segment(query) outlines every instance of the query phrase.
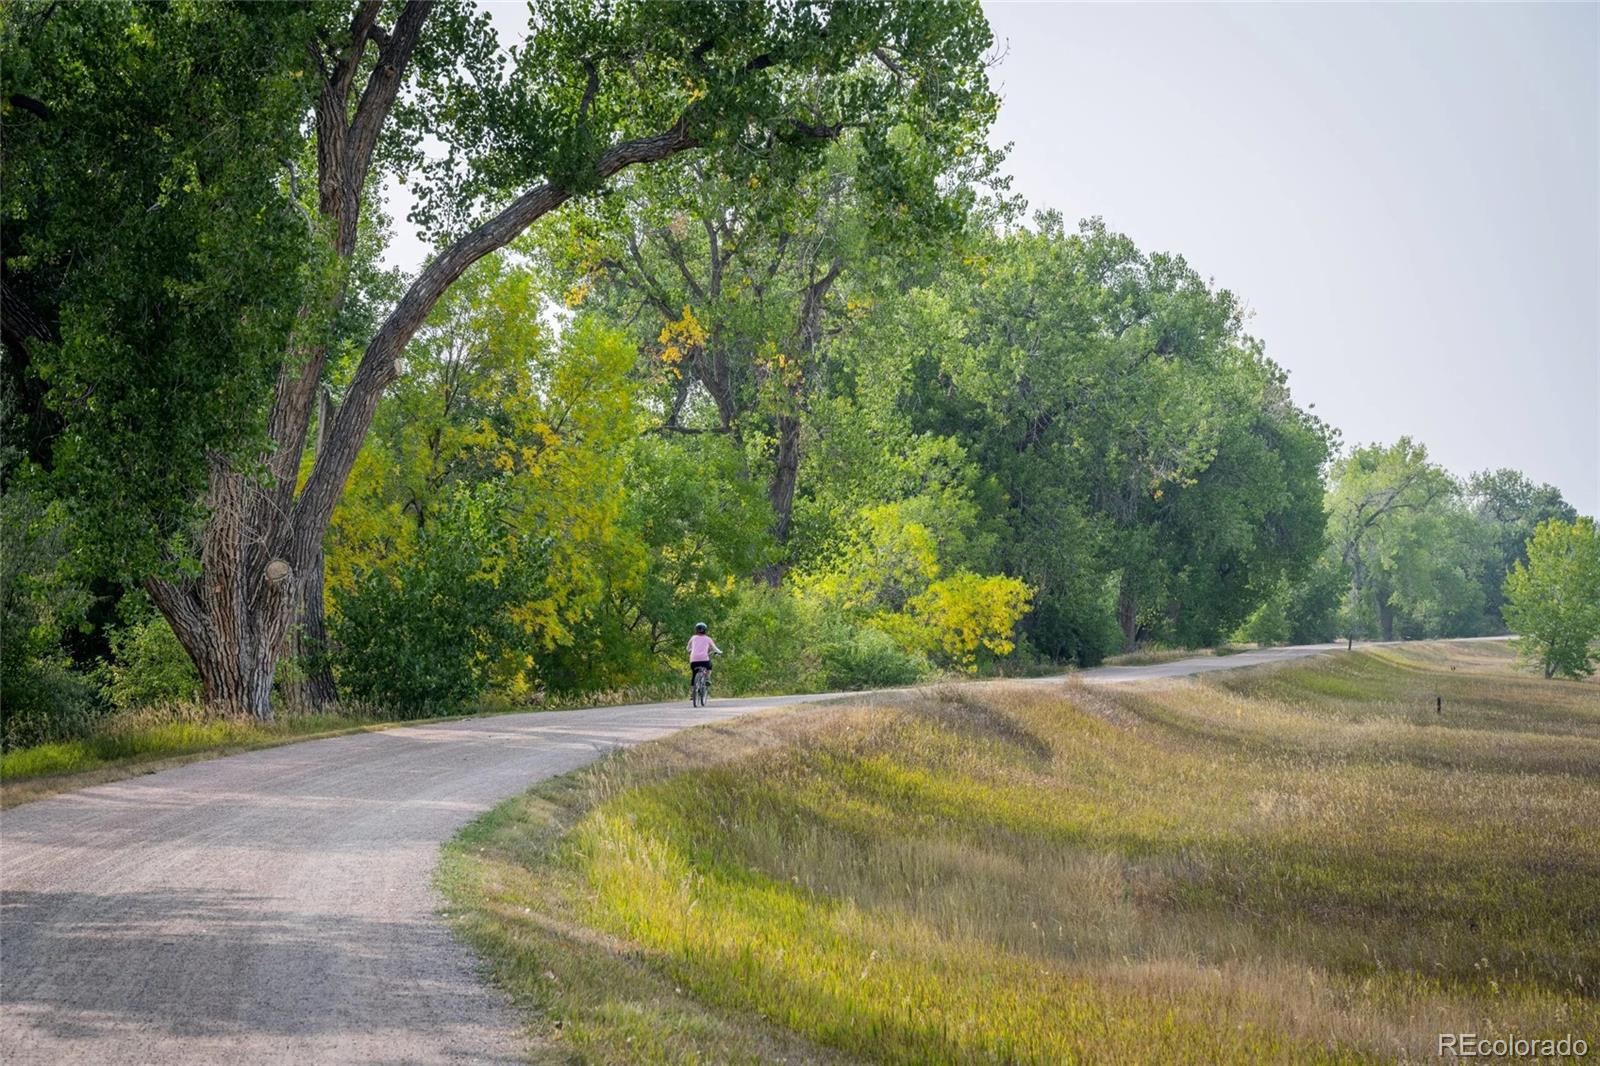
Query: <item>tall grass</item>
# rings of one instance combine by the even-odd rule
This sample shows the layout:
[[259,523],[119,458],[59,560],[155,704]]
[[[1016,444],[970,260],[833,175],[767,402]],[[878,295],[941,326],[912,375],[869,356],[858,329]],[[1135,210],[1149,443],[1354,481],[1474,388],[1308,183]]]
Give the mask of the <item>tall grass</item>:
[[8,783],[85,774],[120,765],[135,765],[211,752],[218,753],[273,744],[304,737],[362,728],[381,720],[376,713],[358,706],[345,707],[340,713],[318,714],[280,713],[273,723],[262,723],[250,718],[219,715],[196,704],[167,703],[116,714],[87,736],[8,751],[0,756],[0,780]]
[[542,787],[478,823],[449,850],[442,876],[464,932],[532,1012],[545,1046],[573,1046],[592,1061],[818,1059],[836,1053],[882,1061],[1163,1062],[1432,1060],[1439,1031],[1550,1036],[1600,1033],[1595,984],[1600,955],[1600,684],[1548,683],[1511,672],[1509,653],[1493,644],[1368,651],[1187,681],[1115,689],[1056,683],[953,687],[852,709],[803,711],[683,734]]

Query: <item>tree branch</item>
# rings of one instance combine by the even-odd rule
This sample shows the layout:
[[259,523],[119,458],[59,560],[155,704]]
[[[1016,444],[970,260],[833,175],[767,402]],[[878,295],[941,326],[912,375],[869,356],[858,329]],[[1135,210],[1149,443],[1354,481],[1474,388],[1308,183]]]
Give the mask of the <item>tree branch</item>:
[[[371,422],[383,390],[397,377],[396,360],[444,292],[475,262],[509,243],[531,224],[572,197],[570,190],[547,182],[529,190],[502,211],[450,245],[427,265],[385,320],[364,353],[330,431],[324,451],[319,455],[294,511],[291,564],[301,566],[318,547]],[[689,134],[685,115],[670,129],[656,135],[620,142],[603,153],[594,167],[594,177],[601,182],[632,165],[659,161],[700,146],[697,140]]]

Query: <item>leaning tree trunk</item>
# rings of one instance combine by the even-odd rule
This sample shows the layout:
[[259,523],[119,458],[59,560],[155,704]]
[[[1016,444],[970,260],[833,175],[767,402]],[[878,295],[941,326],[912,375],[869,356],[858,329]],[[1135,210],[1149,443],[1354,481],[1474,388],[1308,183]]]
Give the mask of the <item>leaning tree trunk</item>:
[[[294,677],[282,686],[286,703],[303,713],[319,711],[337,702],[337,691],[329,659],[325,620],[325,562],[323,549],[319,543],[301,582],[288,652],[295,665]],[[321,454],[332,415],[332,400],[324,387],[319,391],[316,440],[314,456]]]

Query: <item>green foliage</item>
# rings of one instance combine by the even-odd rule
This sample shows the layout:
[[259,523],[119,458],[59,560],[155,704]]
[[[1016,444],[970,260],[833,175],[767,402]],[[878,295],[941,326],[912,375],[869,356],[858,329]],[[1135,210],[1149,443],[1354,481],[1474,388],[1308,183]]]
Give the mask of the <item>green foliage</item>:
[[1326,506],[1329,518],[1328,565],[1344,573],[1349,584],[1339,623],[1343,632],[1386,639],[1475,635],[1487,629],[1484,598],[1479,577],[1485,554],[1485,529],[1464,506],[1461,483],[1429,460],[1425,448],[1404,436],[1391,446],[1360,446],[1332,465]]
[[538,580],[506,607],[516,623],[493,652],[493,666],[470,686],[476,695],[491,681],[512,699],[524,699],[541,687],[562,692],[621,685],[640,664],[612,654],[622,649],[612,599],[638,585],[646,562],[642,547],[627,537],[623,482],[635,440],[634,390],[627,377],[634,355],[615,333],[589,318],[573,324],[556,340],[543,325],[528,273],[497,257],[482,264],[440,306],[413,349],[408,373],[384,400],[335,518],[327,544],[329,586],[336,614],[361,583],[363,596],[382,596],[384,574],[414,573],[427,552],[420,542],[463,493],[490,492],[506,543],[543,544]]
[[[382,175],[404,175],[420,198],[413,219],[443,242],[543,181],[574,198],[516,246],[475,263],[433,306],[381,400],[324,543],[337,668],[353,695],[420,713],[492,698],[516,703],[676,680],[690,624],[704,618],[736,650],[717,674],[721,691],[897,683],[936,666],[975,671],[1017,653],[1090,665],[1123,643],[1211,644],[1234,632],[1259,641],[1326,639],[1336,630],[1399,637],[1478,633],[1501,625],[1501,587],[1538,522],[1574,516],[1556,491],[1505,470],[1457,483],[1412,442],[1357,449],[1329,467],[1335,433],[1293,402],[1285,374],[1245,330],[1244,303],[1174,254],[1147,252],[1095,219],[1073,231],[1049,211],[1025,226],[987,137],[998,105],[985,73],[991,36],[977,4],[682,3],[535,0],[523,46],[501,54],[484,11],[458,3],[431,9],[362,191],[369,206]],[[196,684],[171,633],[142,613],[105,628],[119,590],[154,575],[193,575],[208,468],[259,474],[274,376],[312,349],[329,353],[315,368],[338,401],[401,288],[380,265],[388,220],[370,206],[355,220],[355,252],[334,263],[313,104],[351,31],[349,4],[17,3],[0,14],[6,358],[5,481],[6,742],[78,732],[102,710],[81,676],[109,648],[106,696],[119,709],[190,696]],[[699,145],[671,161],[596,178],[596,161],[622,139],[677,130]],[[362,84],[400,25],[390,3],[352,69]]]
[[1526,546],[1538,525],[1553,518],[1573,523],[1578,517],[1576,510],[1563,499],[1559,490],[1549,484],[1537,485],[1520,472],[1508,468],[1474,474],[1467,485],[1467,500],[1474,517],[1483,528],[1484,549],[1479,577],[1483,590],[1489,625],[1505,626],[1501,613],[1504,581],[1517,561],[1526,562]]
[[1290,588],[1285,583],[1258,606],[1232,636],[1231,640],[1238,643],[1250,643],[1262,645],[1276,645],[1290,643],[1293,630],[1289,615]]
[[69,531],[65,508],[34,491],[11,482],[0,495],[0,638],[5,644],[0,660],[0,749],[7,750],[77,735],[89,729],[103,712],[90,681],[72,668],[60,642],[79,623],[88,600],[87,592],[71,573]]
[[930,665],[922,655],[906,650],[895,637],[838,609],[826,601],[787,590],[751,585],[742,587],[728,605],[727,613],[713,621],[718,643],[730,653],[717,666],[718,689],[725,692],[819,690],[841,690],[912,684],[927,673]]
[[927,662],[919,656],[908,652],[889,634],[870,627],[856,627],[834,624],[832,639],[825,639],[817,649],[821,678],[821,687],[830,690],[869,689],[913,684],[928,672]]
[[1340,635],[1339,614],[1350,581],[1342,568],[1324,556],[1305,575],[1287,586],[1285,611],[1290,627],[1288,641],[1293,644],[1321,643],[1331,641]]
[[191,702],[199,698],[200,679],[194,666],[169,626],[141,595],[124,598],[119,608],[126,622],[110,634],[112,657],[105,670],[105,696],[114,707],[124,711],[167,702]]
[[314,82],[306,67],[313,9],[305,4],[106,3],[9,5],[0,24],[6,62],[0,66],[0,116],[6,128],[0,225],[9,310],[13,296],[37,318],[36,334],[7,354],[21,393],[43,400],[30,442],[75,512],[81,566],[110,576],[136,578],[171,568],[175,545],[190,533],[210,462],[219,455],[246,456],[259,449],[266,402],[314,259],[311,229],[289,194],[283,161],[296,157]]
[[1035,611],[1026,628],[1031,646],[1048,657],[1095,661],[1107,648],[1106,580],[1114,576],[1129,624],[1124,641],[1152,635],[1207,644],[1236,627],[1284,577],[1301,573],[1320,549],[1323,522],[1320,471],[1330,442],[1327,428],[1292,404],[1284,375],[1245,332],[1237,299],[1208,283],[1180,257],[1145,253],[1095,220],[1069,235],[1058,216],[1045,213],[1033,227],[981,235],[959,269],[950,264],[935,285],[941,294],[905,310],[931,340],[900,371],[895,404],[919,430],[952,435],[988,481],[982,493],[988,516],[1005,527],[994,562],[1035,589]]
[[551,552],[547,542],[517,533],[509,507],[512,494],[504,485],[488,484],[455,490],[417,539],[415,552],[386,567],[356,570],[351,588],[335,590],[335,667],[340,684],[354,697],[406,717],[462,712],[482,696],[507,650],[519,649],[523,631],[515,616],[542,582]]
[[1516,561],[1504,584],[1506,622],[1519,634],[1518,646],[1525,658],[1542,666],[1544,676],[1588,677],[1600,661],[1600,650],[1593,645],[1600,637],[1600,533],[1592,519],[1582,518],[1573,523],[1553,518],[1538,524],[1526,547],[1527,562]]

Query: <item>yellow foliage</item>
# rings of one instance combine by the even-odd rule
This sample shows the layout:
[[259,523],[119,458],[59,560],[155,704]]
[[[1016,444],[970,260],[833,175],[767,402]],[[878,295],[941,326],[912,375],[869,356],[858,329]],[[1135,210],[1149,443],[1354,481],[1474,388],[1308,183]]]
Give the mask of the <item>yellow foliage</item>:
[[[638,580],[642,566],[619,534],[623,473],[638,424],[629,380],[636,352],[622,337],[580,318],[555,342],[539,320],[539,303],[525,272],[507,270],[471,292],[470,303],[455,309],[447,326],[415,347],[414,367],[386,399],[375,430],[358,459],[326,540],[329,589],[352,587],[355,574],[408,555],[440,506],[460,483],[497,479],[505,490],[505,506],[516,517],[496,565],[507,565],[525,550],[540,551],[548,573],[539,594],[512,611],[512,619],[528,636],[525,644],[496,664],[497,686],[513,698],[534,686],[531,651],[570,642],[606,588]],[[699,327],[688,314],[673,335],[691,341]]]
[[894,610],[925,589],[940,571],[934,534],[923,524],[905,520],[901,506],[897,502],[863,510],[861,520],[844,547],[825,568],[796,580],[803,590],[845,610],[884,608]]
[[975,672],[980,649],[1001,657],[1014,651],[1014,628],[1031,606],[1032,590],[1022,581],[1008,576],[982,576],[963,572],[935,582],[908,604],[908,613],[914,627],[896,626],[896,636],[908,635],[920,645],[919,650],[938,656],[964,671]]
[[696,318],[690,306],[684,306],[682,318],[663,326],[657,341],[662,345],[661,360],[672,366],[681,363],[687,353],[703,345],[709,335]]

